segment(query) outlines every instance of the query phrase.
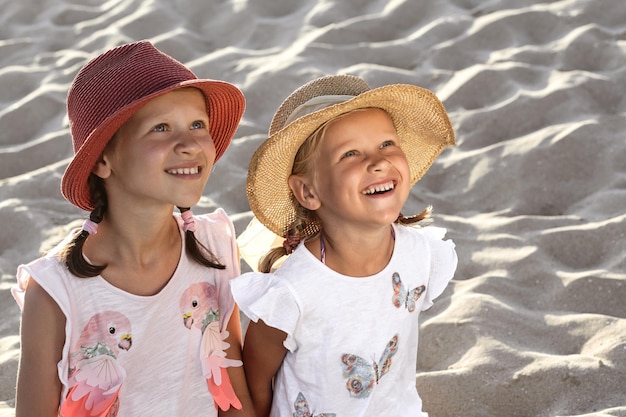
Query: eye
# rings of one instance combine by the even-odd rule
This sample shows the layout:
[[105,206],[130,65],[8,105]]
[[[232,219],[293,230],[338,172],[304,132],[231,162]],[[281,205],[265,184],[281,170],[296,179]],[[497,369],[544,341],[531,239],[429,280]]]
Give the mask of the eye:
[[110,326],[108,329],[109,334],[114,335],[116,332],[116,328],[114,326]]
[[196,120],[198,121],[194,121],[191,125],[191,129],[195,130],[204,128],[206,126],[205,122],[204,122],[200,120]]
[[163,132],[167,131],[167,125],[162,123],[155,126],[152,130],[152,131],[157,132]]
[[381,148],[385,148],[386,147],[395,145],[395,142],[391,140],[386,140],[388,141],[384,141],[381,145]]
[[358,153],[356,151],[352,150],[347,152],[342,155],[342,159],[345,158],[354,156]]
[[198,304],[198,300],[192,300],[192,304],[191,302],[193,308],[196,308],[197,307],[199,303]]

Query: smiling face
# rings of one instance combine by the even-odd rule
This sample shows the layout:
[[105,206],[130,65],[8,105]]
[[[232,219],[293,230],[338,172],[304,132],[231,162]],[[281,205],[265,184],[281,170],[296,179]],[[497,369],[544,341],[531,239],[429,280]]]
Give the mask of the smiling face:
[[171,92],[151,100],[130,117],[128,121],[120,128],[93,172],[104,179],[109,202],[122,201],[126,204],[172,204],[182,207],[194,206],[200,198],[214,162],[216,152],[209,130],[209,122],[204,95],[198,90],[193,88],[183,88]]
[[389,225],[397,218],[408,196],[410,189],[410,177],[407,159],[399,145],[399,140],[391,119],[385,111],[371,108],[357,111],[341,117],[327,126],[324,135],[319,144],[312,162],[312,172],[307,175],[299,176],[303,181],[299,192],[295,180],[290,180],[294,194],[303,206],[311,210],[315,210],[324,227],[368,227],[372,225]]

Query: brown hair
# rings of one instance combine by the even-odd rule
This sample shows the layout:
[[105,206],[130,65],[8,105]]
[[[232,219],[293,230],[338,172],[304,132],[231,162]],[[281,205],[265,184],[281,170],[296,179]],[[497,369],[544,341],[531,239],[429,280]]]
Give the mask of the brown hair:
[[[83,247],[85,242],[89,235],[89,232],[83,229],[77,233],[65,246],[58,254],[59,258],[65,263],[71,273],[76,276],[82,278],[94,277],[98,275],[105,269],[107,265],[94,265],[88,262],[83,255]],[[186,252],[189,257],[200,264],[210,268],[221,269],[225,269],[225,266],[219,262],[214,254],[196,238],[194,232],[190,231],[185,231],[185,242]],[[95,208],[90,214],[89,219],[95,223],[100,223],[106,213],[108,206],[106,192],[102,179],[92,173],[88,178],[88,185],[90,194]],[[178,207],[181,213],[190,209]]]
[[[310,172],[312,168],[312,161],[317,154],[320,141],[324,138],[328,126],[333,122],[351,113],[366,109],[356,109],[350,112],[345,113],[335,118],[328,120],[317,128],[303,143],[298,150],[294,159],[291,175],[304,175]],[[307,209],[300,205],[292,192],[290,196],[295,209],[295,218],[288,228],[286,237],[294,237],[303,240],[315,236],[318,232],[311,233],[311,230],[321,229],[321,224],[319,219],[315,212]],[[260,272],[270,272],[273,266],[280,258],[289,254],[286,248],[282,246],[271,249],[259,262],[258,268]],[[417,224],[424,225],[431,221],[432,206],[428,206],[421,212],[415,215],[406,217],[400,213],[394,223],[405,225]],[[320,226],[312,229],[312,225]]]

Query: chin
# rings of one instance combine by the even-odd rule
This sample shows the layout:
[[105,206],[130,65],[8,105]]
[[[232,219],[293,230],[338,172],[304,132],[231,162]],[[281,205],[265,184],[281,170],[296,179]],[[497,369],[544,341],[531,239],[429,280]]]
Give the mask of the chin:
[[190,198],[192,197],[177,199],[178,200],[173,203],[177,207],[192,207],[196,205],[200,200],[201,196],[197,196],[199,197]]

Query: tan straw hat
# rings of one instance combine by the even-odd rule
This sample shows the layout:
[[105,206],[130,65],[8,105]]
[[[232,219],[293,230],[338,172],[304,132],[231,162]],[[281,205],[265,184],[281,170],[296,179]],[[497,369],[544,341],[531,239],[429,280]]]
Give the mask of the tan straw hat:
[[216,161],[221,157],[228,147],[243,114],[245,106],[244,96],[238,88],[224,81],[197,78],[195,74],[178,61],[158,50],[149,41],[141,41],[114,48],[91,60],[79,71],[70,88],[67,99],[67,108],[75,155],[65,171],[62,181],[61,190],[66,199],[79,208],[90,211],[94,209],[87,183],[87,179],[107,144],[118,129],[141,107],[148,101],[178,88],[195,87],[202,91],[206,99],[209,119],[209,129],[216,148]]
[[287,230],[295,218],[295,209],[288,183],[296,153],[304,141],[322,124],[342,114],[361,108],[381,108],[390,115],[400,139],[400,145],[406,156],[410,167],[411,185],[415,184],[425,173],[444,148],[455,143],[454,131],[444,107],[438,98],[430,91],[414,85],[396,84],[370,89],[366,82],[356,76],[346,75],[324,76],[313,80],[294,91],[280,106],[271,123],[268,139],[263,142],[252,157],[247,178],[247,193],[251,209],[260,222],[277,235],[285,237]]

